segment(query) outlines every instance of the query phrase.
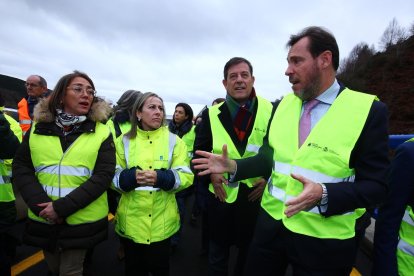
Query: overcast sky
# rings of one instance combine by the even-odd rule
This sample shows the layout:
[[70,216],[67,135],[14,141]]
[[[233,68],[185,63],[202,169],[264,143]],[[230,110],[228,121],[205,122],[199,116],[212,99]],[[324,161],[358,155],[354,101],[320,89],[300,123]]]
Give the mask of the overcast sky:
[[271,101],[292,91],[285,75],[287,51],[285,45],[290,35],[299,32],[302,28],[312,25],[324,26],[335,35],[340,48],[341,60],[346,57],[356,44],[364,42],[379,49],[378,43],[384,31],[394,17],[401,27],[407,28],[414,23],[414,0],[375,1],[369,0],[317,1],[237,0],[118,0],[114,1],[94,0],[38,0],[0,0],[0,73],[25,80],[29,74],[39,74],[46,78],[49,88],[53,89],[59,78],[75,69],[86,72],[93,80],[99,95],[115,102],[126,89],[157,92],[166,102],[185,102],[204,105],[209,105],[214,98],[226,96],[222,82],[224,65],[231,57],[241,56],[251,60],[254,70],[256,92]]

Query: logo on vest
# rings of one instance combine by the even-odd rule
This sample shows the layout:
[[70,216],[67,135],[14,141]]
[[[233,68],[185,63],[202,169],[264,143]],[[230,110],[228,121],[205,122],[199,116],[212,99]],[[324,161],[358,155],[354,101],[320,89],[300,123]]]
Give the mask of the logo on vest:
[[263,129],[256,127],[255,126],[254,131],[255,131],[263,133],[266,133],[266,129]]
[[333,150],[328,148],[327,146],[321,146],[316,143],[313,143],[311,142],[306,145],[309,147],[311,147],[315,149],[325,151],[323,152],[328,152],[330,153],[338,156],[339,154]]

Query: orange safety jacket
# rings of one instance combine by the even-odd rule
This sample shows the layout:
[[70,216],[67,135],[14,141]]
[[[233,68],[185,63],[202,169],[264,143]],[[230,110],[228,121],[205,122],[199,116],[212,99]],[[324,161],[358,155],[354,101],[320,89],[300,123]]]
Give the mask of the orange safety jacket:
[[25,134],[30,128],[32,121],[32,120],[29,114],[29,110],[28,103],[25,97],[23,99],[19,101],[18,106],[18,113],[19,123],[23,133],[23,137]]

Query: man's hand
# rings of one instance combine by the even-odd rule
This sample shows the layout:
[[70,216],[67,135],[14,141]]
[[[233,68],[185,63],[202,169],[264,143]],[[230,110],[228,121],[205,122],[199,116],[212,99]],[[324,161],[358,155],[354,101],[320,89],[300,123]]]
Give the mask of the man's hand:
[[233,174],[236,170],[236,162],[228,158],[227,145],[225,144],[222,149],[222,155],[214,154],[209,152],[197,150],[196,154],[205,158],[201,158],[193,159],[191,163],[195,164],[194,169],[201,171],[197,174],[200,176],[216,173],[219,174],[228,172]]
[[248,201],[252,201],[251,202],[261,199],[264,190],[266,186],[266,180],[263,178],[261,178],[253,184],[253,191],[249,193],[248,197]]
[[321,198],[322,196],[322,186],[300,175],[296,174],[291,174],[292,177],[302,183],[304,188],[302,192],[295,198],[288,200],[285,204],[287,207],[284,214],[288,217],[292,216],[303,210],[308,210],[314,207]]
[[221,202],[225,202],[227,195],[224,189],[223,185],[226,185],[227,181],[221,174],[211,174],[210,177],[211,182],[213,186],[215,195]]

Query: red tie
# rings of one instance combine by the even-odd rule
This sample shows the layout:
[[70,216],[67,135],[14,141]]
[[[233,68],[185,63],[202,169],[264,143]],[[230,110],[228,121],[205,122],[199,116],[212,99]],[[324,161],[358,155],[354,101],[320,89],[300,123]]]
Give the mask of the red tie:
[[319,100],[315,99],[309,101],[304,104],[304,110],[299,123],[299,147],[303,144],[310,132],[311,128],[311,115],[310,113],[313,108],[319,103]]

